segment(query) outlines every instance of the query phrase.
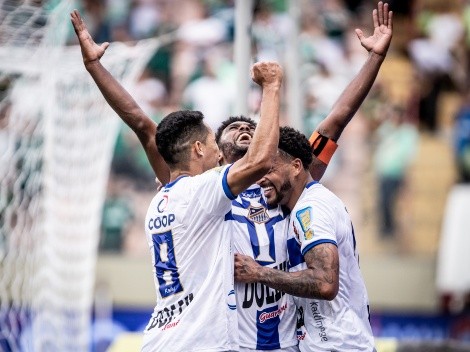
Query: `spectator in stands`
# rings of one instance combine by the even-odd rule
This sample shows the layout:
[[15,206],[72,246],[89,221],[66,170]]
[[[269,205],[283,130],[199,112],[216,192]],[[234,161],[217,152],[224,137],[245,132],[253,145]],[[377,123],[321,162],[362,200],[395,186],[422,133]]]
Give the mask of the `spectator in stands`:
[[[421,80],[420,117],[421,127],[432,132],[438,131],[437,110],[439,97],[441,92],[449,82],[458,87],[462,83],[464,78],[455,73],[462,71],[458,69],[461,65],[457,59],[460,55],[455,55],[460,46],[464,33],[464,28],[458,15],[452,11],[452,4],[448,2],[438,2],[435,6],[435,13],[427,13],[427,19],[422,29],[424,37],[410,41],[409,50],[412,61],[416,68]],[[422,18],[426,17],[423,12]]]
[[408,122],[406,118],[405,110],[398,106],[391,106],[386,114],[385,120],[379,128],[377,132],[379,141],[374,158],[374,163],[379,185],[379,194],[378,203],[380,227],[381,234],[384,238],[388,238],[394,235],[397,230],[397,226],[395,216],[397,200],[400,193],[404,185],[407,170],[416,152],[418,139],[418,133],[415,125]]
[[205,55],[201,63],[203,71],[203,75],[192,82],[186,87],[183,93],[183,99],[182,104],[186,109],[200,111],[204,113],[206,123],[215,131],[221,123],[226,117],[231,115],[234,102],[234,98],[236,95],[235,89],[230,89],[218,76],[218,65],[223,60],[221,56],[217,54],[213,49]]

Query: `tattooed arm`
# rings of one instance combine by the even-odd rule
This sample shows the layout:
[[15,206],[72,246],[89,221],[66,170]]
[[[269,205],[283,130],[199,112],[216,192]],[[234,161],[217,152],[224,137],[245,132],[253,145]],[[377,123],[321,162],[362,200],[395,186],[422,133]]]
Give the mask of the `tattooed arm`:
[[338,293],[339,285],[339,259],[337,247],[333,244],[327,243],[316,245],[303,256],[308,268],[304,270],[296,272],[287,272],[262,266],[258,264],[255,260],[247,256],[240,254],[235,254],[235,280],[239,282],[251,283],[252,282],[258,282],[275,289],[296,296],[300,297],[330,300],[334,299]]

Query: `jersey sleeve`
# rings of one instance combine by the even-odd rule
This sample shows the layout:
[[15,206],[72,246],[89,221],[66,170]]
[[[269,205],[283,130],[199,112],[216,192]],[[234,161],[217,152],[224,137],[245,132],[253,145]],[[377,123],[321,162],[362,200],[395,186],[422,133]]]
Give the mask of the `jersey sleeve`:
[[294,214],[290,214],[293,216],[293,230],[298,241],[301,247],[301,252],[303,256],[311,249],[320,244],[327,243],[331,243],[337,246],[336,231],[336,226],[334,218],[334,212],[326,199],[311,199],[310,201],[302,202]]
[[231,201],[236,198],[232,193],[227,182],[227,177],[228,171],[231,165],[219,167],[210,170],[201,175],[195,177],[195,181],[192,185],[194,188],[194,194],[193,201],[199,203],[196,205],[208,214],[219,215],[224,215],[231,210]]

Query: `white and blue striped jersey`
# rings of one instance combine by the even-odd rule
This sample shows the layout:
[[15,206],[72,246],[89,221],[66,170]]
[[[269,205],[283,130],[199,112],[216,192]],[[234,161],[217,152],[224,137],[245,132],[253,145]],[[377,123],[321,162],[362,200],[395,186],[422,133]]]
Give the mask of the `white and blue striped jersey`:
[[295,297],[300,313],[300,319],[304,321],[304,326],[298,333],[300,351],[374,351],[374,341],[369,320],[369,312],[367,292],[359,267],[354,230],[350,218],[342,201],[330,191],[317,182],[312,182],[307,185],[290,215],[288,247],[290,264],[290,271],[297,271],[306,269],[303,255],[316,246],[325,243],[331,243],[337,245],[339,256],[339,292],[333,301],[301,298]]
[[146,216],[146,235],[152,256],[154,279],[157,295],[157,303],[151,318],[145,330],[142,351],[147,352],[229,351],[238,349],[238,329],[236,305],[233,278],[233,255],[231,247],[231,224],[223,219],[225,215],[231,208],[231,202],[234,198],[227,184],[228,166],[210,170],[201,175],[190,177],[181,177],[163,187],[152,200]]
[[[240,253],[251,256],[261,265],[287,271],[287,237],[288,215],[282,211],[281,207],[268,208],[262,194],[262,189],[257,185],[253,185],[232,201],[232,208],[225,218],[230,225],[233,238],[234,251]],[[281,349],[298,344],[295,331],[296,319],[296,309],[291,296],[258,283],[235,283],[239,325],[240,347],[253,350],[272,350]]]

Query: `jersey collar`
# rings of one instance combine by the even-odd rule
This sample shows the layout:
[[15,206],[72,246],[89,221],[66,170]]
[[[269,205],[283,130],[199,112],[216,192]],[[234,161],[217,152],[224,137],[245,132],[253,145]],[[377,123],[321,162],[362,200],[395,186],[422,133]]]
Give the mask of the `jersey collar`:
[[164,186],[165,189],[168,189],[175,185],[177,182],[183,178],[188,177],[188,175],[182,175],[178,177],[173,181],[169,183]]
[[312,181],[306,185],[305,188],[307,188],[307,189],[316,184],[318,184],[318,181]]

